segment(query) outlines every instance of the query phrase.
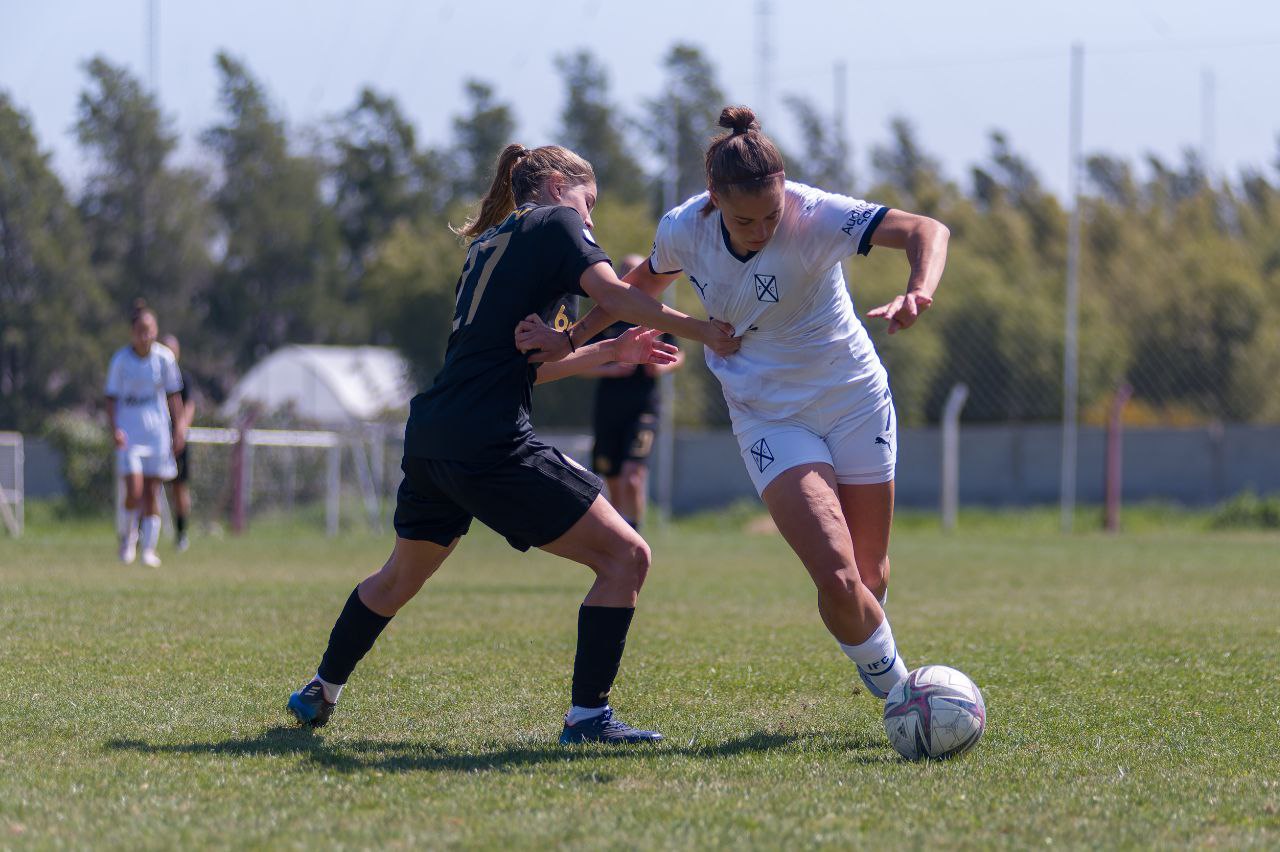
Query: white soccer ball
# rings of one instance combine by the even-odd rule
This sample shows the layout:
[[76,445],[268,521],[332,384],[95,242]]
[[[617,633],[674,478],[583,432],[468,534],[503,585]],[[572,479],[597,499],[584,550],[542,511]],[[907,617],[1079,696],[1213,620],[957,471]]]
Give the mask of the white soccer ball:
[[929,665],[912,671],[889,691],[884,710],[884,723],[890,742],[903,757],[911,760],[952,757],[964,753],[977,743],[985,728],[986,713],[982,696],[977,686],[963,673],[947,666]]

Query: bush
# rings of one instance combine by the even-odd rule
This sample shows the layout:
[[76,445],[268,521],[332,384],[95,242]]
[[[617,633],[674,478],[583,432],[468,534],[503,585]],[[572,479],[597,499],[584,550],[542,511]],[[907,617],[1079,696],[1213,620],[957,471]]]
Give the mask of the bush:
[[69,490],[63,507],[67,513],[77,515],[100,514],[114,503],[113,477],[114,457],[111,437],[101,424],[84,415],[71,412],[61,412],[50,418],[44,430],[44,436],[62,457],[62,474]]
[[1246,491],[1223,504],[1215,511],[1210,524],[1213,529],[1245,528],[1280,529],[1280,495],[1261,497],[1251,491]]

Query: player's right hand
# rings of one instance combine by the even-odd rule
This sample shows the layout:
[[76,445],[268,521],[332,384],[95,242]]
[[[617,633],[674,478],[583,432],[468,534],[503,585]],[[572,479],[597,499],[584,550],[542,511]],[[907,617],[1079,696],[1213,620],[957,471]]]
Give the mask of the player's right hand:
[[518,324],[515,330],[514,341],[517,349],[521,352],[530,355],[529,359],[530,363],[537,363],[560,360],[571,352],[567,335],[550,327],[536,314],[530,314]]
[[735,330],[732,324],[720,320],[710,319],[707,325],[708,331],[702,342],[716,354],[722,357],[726,357],[737,352],[741,345],[741,338],[734,336]]
[[113,434],[113,439],[114,445],[117,450],[123,450],[127,445],[127,437],[125,433],[122,429],[116,428]]

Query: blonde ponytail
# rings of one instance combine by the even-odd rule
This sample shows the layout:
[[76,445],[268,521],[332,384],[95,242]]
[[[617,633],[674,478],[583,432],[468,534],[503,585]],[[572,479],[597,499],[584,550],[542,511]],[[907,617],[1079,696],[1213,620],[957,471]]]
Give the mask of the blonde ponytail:
[[558,146],[543,146],[532,150],[514,142],[504,148],[498,159],[494,178],[488,191],[482,200],[478,214],[468,220],[462,228],[452,228],[454,233],[472,240],[503,221],[517,206],[531,200],[550,177],[558,175],[570,185],[579,185],[595,180],[594,170],[588,162],[571,150]]
[[462,228],[452,228],[454,233],[472,240],[499,223],[516,207],[512,186],[512,173],[517,163],[532,152],[517,143],[513,143],[505,147],[498,158],[495,175],[476,215],[468,220]]

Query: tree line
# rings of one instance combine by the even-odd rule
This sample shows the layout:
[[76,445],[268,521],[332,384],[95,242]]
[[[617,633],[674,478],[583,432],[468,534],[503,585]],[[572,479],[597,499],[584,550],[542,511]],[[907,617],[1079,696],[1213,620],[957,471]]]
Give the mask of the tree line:
[[[109,352],[127,342],[127,309],[138,296],[155,306],[162,328],[182,339],[184,364],[215,403],[260,357],[289,342],[393,345],[407,356],[419,383],[427,383],[441,364],[463,248],[451,231],[487,186],[496,152],[520,135],[511,109],[488,82],[470,79],[448,145],[425,146],[394,98],[367,87],[348,110],[305,132],[291,131],[261,82],[241,60],[218,54],[220,118],[199,136],[212,165],[200,169],[174,163],[178,137],[153,94],[127,70],[98,57],[87,63],[73,130],[89,172],[76,193],[63,186],[15,96],[0,90],[0,428],[38,431],[55,411],[90,411],[97,405]],[[1088,158],[1081,275],[1081,406],[1095,420],[1121,381],[1136,388],[1135,417],[1164,422],[1280,420],[1280,187],[1275,174],[1256,170],[1229,177],[1211,175],[1192,152],[1177,164],[1151,157],[1140,166],[1101,153]],[[850,151],[813,103],[793,95],[783,102],[798,131],[799,150],[785,150],[789,177],[937,217],[952,229],[951,256],[935,310],[909,333],[889,339],[874,327],[904,423],[933,422],[951,385],[963,380],[972,388],[967,420],[1053,420],[1061,415],[1062,329],[1068,213],[1002,133],[992,132],[989,155],[960,181],[945,174],[904,119],[894,120],[888,141],[872,149],[869,175],[850,174]],[[556,60],[564,91],[557,142],[583,153],[596,168],[601,190],[595,223],[603,246],[615,257],[648,247],[668,182],[681,200],[703,188],[702,155],[725,97],[713,66],[695,46],[676,45],[666,55],[664,88],[630,114],[612,100],[603,63],[585,50]],[[727,422],[721,398],[694,345],[689,368],[679,374],[677,419],[686,426],[719,426]],[[849,262],[850,282],[859,309],[876,305],[904,286],[906,268],[899,253],[881,251]],[[539,388],[539,422],[584,423],[588,402],[584,383],[570,381]],[[681,284],[676,303],[693,312],[698,303]]]

